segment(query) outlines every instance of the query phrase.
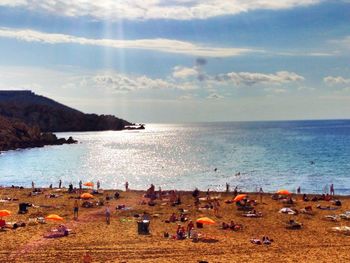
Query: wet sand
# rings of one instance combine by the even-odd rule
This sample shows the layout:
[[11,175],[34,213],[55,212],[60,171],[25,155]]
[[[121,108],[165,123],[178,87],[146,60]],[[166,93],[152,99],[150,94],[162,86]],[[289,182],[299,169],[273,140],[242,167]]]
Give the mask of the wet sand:
[[[278,213],[281,208],[287,206],[280,202],[271,199],[271,194],[263,194],[263,204],[258,204],[255,209],[264,215],[260,218],[242,218],[242,211],[238,211],[235,204],[226,204],[223,200],[232,199],[232,193],[212,193],[213,196],[221,195],[219,217],[215,216],[213,211],[196,211],[191,193],[181,191],[182,205],[172,206],[165,201],[156,200],[156,206],[140,205],[144,191],[120,191],[120,199],[108,202],[112,213],[110,226],[105,223],[105,207],[87,208],[79,208],[79,220],[73,220],[73,207],[75,194],[45,190],[44,194],[28,197],[30,189],[10,189],[0,188],[0,199],[8,197],[20,199],[18,201],[0,202],[0,209],[7,209],[13,212],[11,216],[3,218],[7,221],[23,221],[27,223],[29,217],[44,216],[53,213],[64,217],[63,223],[75,232],[69,236],[55,239],[43,239],[43,234],[60,223],[53,222],[24,227],[0,232],[0,262],[83,262],[82,257],[86,252],[90,253],[93,262],[197,262],[201,261],[216,262],[350,262],[350,237],[342,234],[330,232],[331,227],[350,225],[350,221],[331,222],[324,219],[324,215],[339,214],[350,209],[350,197],[339,197],[343,205],[336,211],[327,211],[316,209],[317,203],[327,207],[332,203],[325,201],[303,202],[300,196],[293,195],[297,201],[295,206],[291,207],[299,210],[307,206],[311,205],[315,215],[290,215]],[[179,207],[189,211],[189,218],[194,221],[199,217],[206,216],[216,221],[217,225],[205,225],[203,229],[197,229],[202,235],[200,242],[194,242],[190,239],[182,240],[175,240],[171,238],[164,238],[163,233],[175,234],[178,223],[165,223],[172,213],[179,215]],[[133,215],[145,212],[151,213],[150,235],[139,235],[137,231],[137,220]],[[51,208],[39,207],[30,207],[28,214],[18,215],[18,202],[28,202],[37,205],[53,206]],[[242,231],[220,230],[221,222],[230,222],[231,220],[244,226]],[[255,237],[261,238],[265,235],[275,240],[271,245],[254,245],[249,240]],[[303,228],[299,230],[286,230],[286,222],[291,219],[303,223]],[[96,200],[113,195],[115,191],[104,191],[103,195],[96,196]],[[46,198],[45,195],[52,192],[64,195],[57,198]],[[116,210],[115,206],[123,204],[131,210]],[[248,196],[259,201],[259,196],[253,193]],[[205,193],[201,192],[201,197],[205,197]],[[200,206],[204,206],[206,202],[202,202]]]

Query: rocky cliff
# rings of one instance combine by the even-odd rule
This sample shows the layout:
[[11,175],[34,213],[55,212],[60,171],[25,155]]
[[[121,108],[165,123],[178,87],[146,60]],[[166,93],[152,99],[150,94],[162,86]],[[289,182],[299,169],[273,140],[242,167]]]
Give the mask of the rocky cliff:
[[106,115],[86,114],[45,97],[37,95],[30,91],[0,91],[0,115],[5,116],[6,118],[19,120],[30,126],[37,126],[44,132],[55,132],[78,131],[92,131],[115,130],[122,130],[126,126],[132,124],[124,120],[111,115]]
[[24,123],[20,121],[7,119],[7,118],[0,116],[0,151],[4,151],[22,148],[42,147],[46,145],[56,145],[76,143],[71,137],[67,140],[63,138],[59,139],[54,134],[50,133],[41,133],[39,126],[31,127]]

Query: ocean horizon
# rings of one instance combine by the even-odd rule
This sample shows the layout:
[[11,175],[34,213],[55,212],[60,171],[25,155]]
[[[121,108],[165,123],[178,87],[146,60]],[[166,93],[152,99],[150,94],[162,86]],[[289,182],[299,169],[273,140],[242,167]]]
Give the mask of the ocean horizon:
[[302,192],[313,193],[323,193],[328,189],[330,184],[334,184],[336,194],[350,194],[350,120],[332,120],[253,121],[183,123],[163,124],[155,123],[146,125],[146,130],[105,131],[101,132],[75,132],[57,133],[58,138],[72,136],[80,142],[75,145],[49,146],[37,148],[4,152],[0,156],[0,185],[7,186],[16,185],[30,187],[32,180],[39,187],[57,186],[60,179],[66,187],[72,182],[76,187],[79,181],[100,181],[103,189],[122,189],[127,180],[131,189],[145,189],[152,183],[165,189],[192,190],[196,187],[202,190],[224,191],[226,182],[230,184],[232,191],[236,186],[243,191],[255,191],[261,187],[268,193],[284,188],[294,192],[300,185]]

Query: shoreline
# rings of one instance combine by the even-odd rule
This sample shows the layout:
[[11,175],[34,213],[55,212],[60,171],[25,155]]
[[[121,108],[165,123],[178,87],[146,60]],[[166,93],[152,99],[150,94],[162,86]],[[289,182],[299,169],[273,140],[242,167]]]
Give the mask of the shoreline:
[[[105,191],[117,191],[123,193],[131,192],[132,193],[146,193],[147,189],[133,189],[129,188],[127,192],[125,189],[111,188],[100,188],[100,190]],[[237,194],[246,194],[255,195],[259,196],[261,194],[264,196],[271,196],[277,193],[275,192],[264,192],[262,193],[254,191],[238,191]],[[327,193],[321,193],[305,192],[297,193],[291,192],[291,195],[299,197],[304,195],[311,196],[318,196],[327,195]],[[60,188],[56,187],[51,188],[45,187],[37,187],[36,185],[35,189],[39,189],[43,191],[66,191],[69,189],[64,186]],[[17,186],[13,187],[0,185],[0,190],[8,190],[12,189],[23,190],[27,191],[33,189],[30,187],[25,187]],[[161,188],[163,193],[168,192],[175,191],[180,194],[191,194],[195,189],[189,190],[165,189]],[[233,195],[235,191],[220,191],[210,190],[209,193],[212,194],[218,194]],[[344,195],[346,194],[339,194],[331,195],[328,193],[329,196],[334,197],[349,197],[350,199],[350,194]],[[86,191],[97,190],[97,189],[86,188],[82,188],[82,191]],[[202,190],[198,188],[200,193],[206,193],[206,190]],[[79,188],[74,188],[74,190],[79,191]]]

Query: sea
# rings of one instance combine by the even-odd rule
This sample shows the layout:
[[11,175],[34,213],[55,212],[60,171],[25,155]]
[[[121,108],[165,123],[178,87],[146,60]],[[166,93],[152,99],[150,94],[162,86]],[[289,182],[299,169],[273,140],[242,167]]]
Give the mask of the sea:
[[229,122],[172,124],[146,124],[146,130],[105,131],[101,132],[77,132],[57,133],[58,138],[72,136],[80,142],[78,144],[57,146],[10,151],[0,154],[0,186],[31,186],[32,181],[39,187],[58,186],[58,181],[62,179],[62,184],[67,187],[71,183],[76,187],[81,179],[83,182],[100,180],[103,189],[123,189],[127,180],[131,189],[147,189],[151,183],[163,189],[192,190],[197,187],[201,190],[224,191],[227,182],[232,190],[236,187],[242,191],[257,191],[261,186],[264,192],[273,192],[279,189],[286,189],[293,192],[300,186],[303,193],[322,193],[328,191],[330,184],[334,184],[336,194],[350,195],[350,120],[317,120],[312,121]]

